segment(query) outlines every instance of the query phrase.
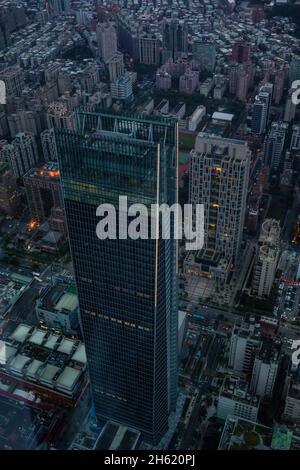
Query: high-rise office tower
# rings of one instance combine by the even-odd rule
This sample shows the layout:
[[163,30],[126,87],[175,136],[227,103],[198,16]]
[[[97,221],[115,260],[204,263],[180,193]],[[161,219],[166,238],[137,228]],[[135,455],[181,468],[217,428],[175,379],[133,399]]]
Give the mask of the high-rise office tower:
[[251,48],[250,47],[245,41],[240,41],[236,43],[235,43],[232,50],[232,61],[234,62],[245,63],[250,61]]
[[113,23],[108,22],[106,23],[98,23],[97,27],[96,32],[98,47],[98,53],[100,58],[106,63],[117,51],[117,36],[116,29]]
[[163,62],[169,58],[175,60],[183,55],[187,53],[187,49],[188,45],[187,40],[187,26],[185,22],[181,20],[174,18],[169,19],[165,19],[162,24],[163,46]]
[[264,84],[266,85],[261,86],[258,95],[256,95],[253,106],[252,119],[252,125],[251,127],[253,132],[257,134],[263,134],[266,130],[267,125],[268,121],[270,108],[272,97],[273,85],[269,83]]
[[223,276],[223,281],[225,280],[231,265],[238,258],[243,232],[249,176],[250,160],[250,152],[246,142],[232,139],[228,139],[200,132],[196,138],[195,149],[191,152],[190,173],[190,203],[195,204],[204,204],[204,246],[197,258],[202,266],[202,270],[209,277],[215,276],[215,269],[220,267],[218,276]]
[[213,72],[215,68],[216,62],[216,48],[212,40],[208,37],[203,36],[194,40],[193,45],[193,52],[194,58],[199,64],[201,70],[205,70],[209,72]]
[[251,130],[256,134],[262,134],[266,131],[267,119],[267,103],[268,95],[266,94],[258,94],[260,95],[256,95],[252,110],[252,117]]
[[265,82],[260,88],[259,93],[267,93],[269,96],[267,102],[267,118],[268,120],[271,105],[273,94],[273,90],[274,86],[272,83],[268,82]]
[[[171,119],[118,115],[104,113],[92,114],[78,114],[80,125],[77,132],[60,129],[56,129],[56,139],[70,243],[78,292],[80,311],[96,413],[99,418],[110,419],[135,428],[141,431],[144,439],[156,444],[167,430],[169,413],[176,403],[177,345],[177,282],[176,275],[177,253],[175,240],[121,238],[101,240],[96,236],[96,226],[100,219],[96,215],[96,209],[100,204],[107,203],[115,206],[117,219],[127,214],[119,210],[119,196],[127,196],[128,207],[134,203],[142,203],[149,207],[153,203],[173,204],[177,199],[177,122]],[[125,226],[117,222],[118,229]]]
[[264,147],[264,160],[265,164],[269,166],[273,170],[277,170],[282,159],[286,133],[288,129],[288,124],[281,122],[273,122],[270,130],[265,140]]

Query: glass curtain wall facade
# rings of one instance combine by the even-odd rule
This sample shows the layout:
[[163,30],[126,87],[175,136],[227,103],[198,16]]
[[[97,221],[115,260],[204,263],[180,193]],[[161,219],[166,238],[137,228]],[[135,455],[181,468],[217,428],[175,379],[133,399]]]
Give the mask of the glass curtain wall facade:
[[59,128],[55,131],[70,244],[78,292],[82,327],[85,342],[96,413],[99,418],[110,419],[135,428],[141,431],[144,439],[156,444],[168,429],[168,419],[170,411],[176,405],[177,371],[177,244],[175,240],[130,239],[100,240],[95,233],[99,219],[96,215],[96,208],[103,203],[113,204],[116,209],[117,233],[119,196],[128,196],[128,206],[134,203],[144,203],[149,209],[151,204],[177,203],[178,129],[176,120],[103,113],[78,113],[77,131]]

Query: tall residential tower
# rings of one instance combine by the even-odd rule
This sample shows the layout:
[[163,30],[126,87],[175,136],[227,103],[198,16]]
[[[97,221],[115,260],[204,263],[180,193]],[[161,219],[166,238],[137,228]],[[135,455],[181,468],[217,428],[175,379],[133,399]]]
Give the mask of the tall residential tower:
[[246,142],[232,139],[227,139],[206,133],[200,132],[196,138],[195,149],[191,152],[190,175],[190,203],[195,204],[204,204],[204,247],[197,255],[195,259],[201,266],[201,273],[206,277],[213,277],[224,283],[231,268],[231,264],[236,262],[239,252],[242,238],[246,206],[247,191],[249,178],[250,158],[250,152]]

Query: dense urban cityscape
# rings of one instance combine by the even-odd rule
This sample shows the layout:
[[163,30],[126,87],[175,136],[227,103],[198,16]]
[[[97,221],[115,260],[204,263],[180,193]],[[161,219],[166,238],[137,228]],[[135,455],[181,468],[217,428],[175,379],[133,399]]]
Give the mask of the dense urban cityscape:
[[[300,105],[300,0],[0,0],[0,450],[188,451],[209,450],[300,450]],[[176,206],[203,207],[203,240],[198,249],[188,248],[187,237],[164,237],[159,206]],[[116,207],[118,230],[124,233],[120,195],[141,215],[135,239],[120,235],[117,240],[99,236],[99,205],[104,204],[106,213]],[[155,237],[147,238],[149,216],[142,217],[143,208],[151,209],[157,206]],[[170,209],[167,228],[181,226]],[[143,237],[141,220],[148,223]]]

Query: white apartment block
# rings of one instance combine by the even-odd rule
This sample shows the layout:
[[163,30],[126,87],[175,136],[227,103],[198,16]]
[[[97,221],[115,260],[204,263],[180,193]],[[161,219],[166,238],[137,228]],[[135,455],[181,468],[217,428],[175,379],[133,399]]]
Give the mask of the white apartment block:
[[120,100],[127,100],[132,97],[133,91],[132,84],[132,80],[129,74],[125,73],[124,75],[110,85],[110,89],[112,97],[112,98]]
[[188,120],[188,130],[194,132],[197,128],[198,125],[205,116],[206,114],[206,110],[205,106],[199,105],[189,117]]
[[231,376],[225,378],[218,397],[217,416],[220,419],[226,420],[228,416],[238,417],[250,420],[256,422],[259,408],[260,401],[258,396],[250,394],[248,391],[248,383],[239,377]]

